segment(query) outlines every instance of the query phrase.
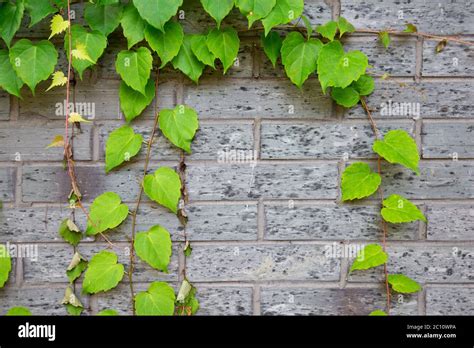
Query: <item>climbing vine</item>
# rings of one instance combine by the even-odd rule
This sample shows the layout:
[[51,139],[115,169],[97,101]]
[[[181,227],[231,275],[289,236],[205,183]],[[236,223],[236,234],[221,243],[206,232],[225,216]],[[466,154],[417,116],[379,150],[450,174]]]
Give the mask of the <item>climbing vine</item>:
[[[413,293],[422,289],[417,282],[402,274],[391,274],[388,270],[389,256],[386,249],[387,225],[427,219],[412,202],[397,194],[383,197],[381,161],[404,166],[419,174],[419,154],[414,139],[405,130],[392,130],[382,136],[374,121],[365,98],[374,92],[374,83],[367,57],[361,50],[345,51],[341,38],[355,32],[377,34],[385,47],[389,47],[391,35],[414,35],[439,42],[435,51],[440,52],[449,41],[469,45],[473,44],[453,37],[442,37],[418,32],[415,25],[407,23],[405,31],[357,29],[343,17],[314,27],[303,13],[305,0],[201,0],[203,10],[215,20],[216,26],[197,34],[185,34],[181,21],[186,20],[180,9],[184,0],[89,0],[84,9],[85,25],[75,24],[70,0],[8,0],[0,4],[0,35],[7,48],[0,49],[0,87],[20,99],[22,86],[26,85],[33,93],[40,82],[51,79],[50,89],[66,86],[65,136],[56,135],[48,147],[63,147],[65,168],[71,181],[70,205],[71,217],[61,222],[58,233],[76,249],[66,273],[71,285],[66,288],[63,302],[71,315],[79,315],[84,308],[75,293],[74,282],[83,274],[82,293],[91,294],[106,292],[116,287],[127,273],[129,279],[133,313],[139,315],[193,315],[198,309],[197,290],[187,279],[185,266],[178,293],[166,282],[154,281],[146,291],[136,293],[133,284],[134,263],[137,257],[158,271],[167,273],[172,253],[171,233],[161,225],[152,226],[148,231],[135,231],[143,194],[176,215],[184,230],[184,263],[193,250],[186,234],[187,215],[185,208],[187,197],[185,177],[185,157],[191,152],[192,142],[199,126],[198,115],[192,107],[184,105],[158,111],[155,96],[159,96],[159,70],[170,64],[197,84],[205,68],[227,72],[235,63],[240,45],[239,32],[224,20],[235,7],[248,19],[248,30],[261,32],[262,48],[274,68],[280,60],[289,79],[300,89],[310,76],[317,76],[324,94],[328,93],[337,104],[349,108],[361,103],[368,116],[376,138],[372,148],[378,156],[376,171],[367,163],[358,162],[348,165],[342,174],[342,202],[365,198],[379,192],[382,222],[382,243],[366,245],[350,268],[350,273],[380,266],[384,267],[387,302],[385,310],[374,308],[373,315],[390,314],[390,292]],[[96,64],[107,48],[108,36],[120,26],[127,41],[127,49],[118,53],[115,62],[115,70],[121,78],[119,93],[120,107],[126,123],[109,134],[105,147],[105,174],[115,171],[146,148],[146,155],[135,208],[131,211],[116,192],[105,192],[94,199],[87,211],[83,204],[74,169],[73,149],[74,131],[80,132],[81,123],[91,122],[71,108],[69,100],[78,75],[81,80],[84,72]],[[130,217],[132,221],[129,267],[127,271],[113,250],[101,250],[87,261],[77,250],[84,235],[91,237],[100,236],[112,247],[107,235]],[[149,168],[152,147],[156,139],[158,126],[161,135],[182,152],[178,168],[163,167]],[[43,20],[50,23],[51,35],[48,40],[35,41],[24,39],[12,42],[26,14],[30,18],[29,26],[33,27]],[[134,131],[133,122],[155,99],[155,118],[150,137],[146,140]],[[67,72],[56,70],[59,52],[49,39],[64,34],[64,49],[68,62]],[[11,260],[5,247],[0,245],[0,287],[4,286],[11,269]],[[83,232],[77,226],[74,213],[75,208],[82,208],[87,218],[87,228]],[[14,307],[8,314],[25,315],[30,312],[24,307]],[[115,309],[102,309],[98,315],[117,315]],[[160,63],[153,64],[157,56]]]

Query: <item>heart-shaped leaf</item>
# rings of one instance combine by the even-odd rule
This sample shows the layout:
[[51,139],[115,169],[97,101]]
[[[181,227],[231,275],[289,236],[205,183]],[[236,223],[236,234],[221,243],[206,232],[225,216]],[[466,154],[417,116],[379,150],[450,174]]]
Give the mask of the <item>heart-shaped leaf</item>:
[[87,235],[94,235],[116,227],[124,221],[128,215],[129,210],[127,205],[121,203],[121,199],[119,195],[113,192],[106,192],[96,198],[93,202],[90,208],[87,230],[86,231]]
[[141,17],[149,23],[149,24],[162,31],[164,31],[164,25],[177,13],[178,9],[182,4],[184,0],[133,0],[133,3],[137,9]]
[[280,55],[283,40],[278,32],[272,31],[266,36],[262,34],[262,42],[263,48],[265,53],[272,63],[272,64],[275,69],[277,60]]
[[345,53],[341,43],[338,41],[332,41],[321,48],[318,58],[318,65],[317,69],[323,92],[330,86],[344,88],[348,86],[354,81],[358,80],[360,76],[364,74],[368,65],[368,59],[366,55],[359,51],[352,51]]
[[130,2],[129,4],[125,6],[122,17],[120,22],[123,29],[124,36],[127,38],[128,45],[128,49],[144,39],[145,35],[144,34],[147,24],[141,17],[134,5]]
[[117,71],[121,76],[124,82],[130,87],[144,95],[146,95],[146,86],[149,80],[152,67],[153,58],[149,49],[145,47],[141,47],[134,51],[122,51],[118,54],[115,65]]
[[184,38],[184,33],[181,25],[174,21],[166,22],[163,32],[151,26],[147,25],[145,32],[145,37],[151,48],[158,53],[161,60],[161,64],[160,68],[162,68],[175,57],[178,55]]
[[193,109],[183,105],[179,105],[174,109],[164,109],[160,111],[159,124],[162,132],[173,144],[189,153],[191,152],[190,145],[199,126],[197,112]]
[[181,194],[181,181],[178,174],[173,169],[166,167],[161,167],[152,174],[146,175],[143,183],[144,191],[150,199],[166,207],[176,214],[177,212],[177,207]]
[[357,270],[364,270],[376,267],[382,265],[386,263],[388,259],[387,253],[383,251],[383,249],[380,245],[376,244],[371,244],[364,247],[364,249],[359,251],[357,257],[354,261],[351,267],[350,272]]
[[10,1],[0,4],[0,35],[3,39],[9,48],[11,41],[20,27],[24,12],[25,7],[23,0],[19,1],[13,2]]
[[415,281],[408,277],[402,274],[392,274],[388,275],[388,281],[394,291],[401,293],[413,293],[417,292],[421,290],[421,286]]
[[123,8],[121,4],[102,5],[89,3],[86,6],[84,13],[84,17],[87,23],[92,30],[96,30],[107,36],[113,32],[119,25],[122,17]]
[[341,181],[342,199],[344,201],[363,198],[371,195],[376,192],[381,182],[381,178],[379,174],[372,171],[367,163],[357,162],[347,167],[343,172]]
[[7,92],[21,98],[20,91],[24,83],[16,74],[10,61],[9,54],[8,50],[4,49],[0,49],[0,87],[7,91]]
[[121,81],[119,92],[120,106],[123,113],[127,122],[130,122],[142,113],[148,105],[152,102],[155,97],[155,81],[150,78],[146,86],[144,95],[137,91],[131,88],[123,81]]
[[158,225],[152,227],[146,232],[140,232],[135,235],[134,246],[137,255],[155,269],[168,273],[168,266],[172,252],[172,244],[170,234],[166,229]]
[[214,54],[210,52],[207,43],[207,35],[201,35],[191,35],[191,47],[192,51],[198,60],[204,64],[215,68],[215,60],[216,58]]
[[53,72],[58,60],[58,53],[52,43],[46,40],[39,41],[34,43],[27,39],[21,39],[15,43],[10,50],[10,62],[19,78],[27,84],[34,95],[35,86],[40,82],[48,79]]
[[202,73],[205,66],[194,54],[192,48],[192,37],[189,35],[185,35],[184,39],[179,52],[177,56],[172,60],[173,67],[180,70],[192,80],[197,83]]
[[104,250],[93,256],[89,263],[88,267],[85,273],[83,284],[83,289],[84,293],[93,294],[107,291],[117,286],[122,279],[124,274],[124,266],[118,262],[118,256],[113,252]]
[[321,41],[317,39],[311,39],[307,40],[298,32],[293,32],[288,34],[284,41],[281,49],[282,61],[285,68],[285,72],[293,83],[300,88],[307,79],[311,73],[315,72],[317,63],[317,58],[320,50],[323,45]]
[[265,36],[267,36],[271,29],[276,26],[282,24],[286,24],[296,19],[302,15],[304,7],[304,0],[277,0],[275,5],[270,13],[264,18],[262,20],[265,32]]
[[391,130],[385,135],[383,140],[376,140],[373,146],[374,151],[390,163],[398,163],[414,171],[419,176],[419,169],[418,165],[419,161],[419,155],[417,146],[413,138],[404,130]]
[[276,4],[276,0],[235,0],[235,4],[240,10],[240,12],[246,16],[248,20],[248,27],[250,28],[254,22],[267,16],[272,10]]
[[132,127],[125,125],[115,130],[110,133],[106,145],[105,158],[106,166],[105,170],[108,172],[124,162],[128,161],[140,151],[143,140],[142,134],[136,134]]
[[135,297],[135,306],[137,315],[148,316],[154,315],[165,316],[170,316],[174,314],[175,306],[175,294],[173,289],[167,284],[163,282],[153,282],[149,287],[147,291],[138,293]]
[[381,211],[382,216],[385,221],[392,223],[402,223],[415,221],[417,220],[426,221],[424,214],[419,210],[417,206],[401,196],[396,194],[393,194],[383,201],[383,207]]
[[234,0],[201,0],[201,3],[206,12],[215,20],[217,24],[217,28],[219,28],[222,21],[230,12],[234,6]]
[[224,68],[224,75],[231,66],[232,66],[237,56],[239,50],[240,40],[236,30],[230,27],[223,29],[215,29],[210,32],[207,37],[207,45],[211,53],[215,55],[222,63]]

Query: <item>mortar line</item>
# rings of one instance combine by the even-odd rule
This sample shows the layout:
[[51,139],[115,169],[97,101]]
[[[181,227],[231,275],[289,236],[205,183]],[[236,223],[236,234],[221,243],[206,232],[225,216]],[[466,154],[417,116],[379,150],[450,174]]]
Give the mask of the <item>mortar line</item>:
[[256,316],[260,316],[261,314],[261,292],[260,285],[259,283],[255,283],[253,287],[252,295],[253,311],[253,315]]

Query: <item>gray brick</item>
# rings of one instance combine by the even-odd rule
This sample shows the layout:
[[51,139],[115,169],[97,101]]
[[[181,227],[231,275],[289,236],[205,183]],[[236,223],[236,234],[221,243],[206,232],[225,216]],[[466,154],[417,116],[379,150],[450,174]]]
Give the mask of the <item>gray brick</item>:
[[458,123],[428,123],[424,122],[422,129],[422,142],[423,158],[454,158],[455,154],[459,158],[474,158],[474,122]]
[[[361,289],[359,288],[337,289],[292,288],[286,287],[284,288],[263,288],[261,293],[262,303],[262,314],[267,315],[361,315],[366,316],[373,310],[385,308],[386,300],[385,293],[377,289]],[[406,295],[403,302],[399,303],[396,297],[392,299],[392,303],[391,314],[400,315],[417,315],[417,299],[416,295]]]
[[[262,123],[262,129],[261,142],[262,152],[261,157],[264,159],[303,159],[307,158],[326,159],[341,159],[347,156],[350,158],[375,158],[376,156],[372,149],[375,138],[372,128],[368,122],[362,123],[354,123],[342,124],[338,123],[282,124],[272,124]],[[403,129],[413,134],[414,128],[413,123],[394,123],[388,124],[380,123],[378,126],[383,133],[393,129]]]
[[[24,269],[24,283],[31,284],[56,283],[61,282],[67,283],[66,269],[71,261],[74,251],[70,245],[62,244],[40,244],[38,247],[38,261],[27,258],[23,259]],[[154,269],[137,257],[135,262],[134,279],[136,281],[172,280],[177,278],[178,261],[177,260],[177,252],[175,249],[168,269],[170,273],[166,274]],[[78,249],[82,256],[89,260],[97,253],[103,250],[110,250],[107,245],[96,243],[92,245],[86,244],[81,244]],[[123,264],[126,270],[128,270],[129,258],[129,244],[114,245],[113,251],[117,254],[119,262]],[[128,282],[128,276],[124,275],[122,282]]]
[[[114,171],[105,176],[104,166],[76,166],[75,169],[79,187],[83,196],[83,201],[88,203],[101,194],[108,191],[113,191],[120,195],[123,202],[135,202],[138,195],[139,183],[142,179],[143,175],[143,165],[139,164],[136,166],[125,166],[118,171]],[[25,166],[23,172],[23,202],[42,202],[65,203],[70,192],[70,182],[69,177],[62,167],[56,166]],[[166,164],[153,164],[150,168],[151,173],[156,168],[163,166],[174,166],[168,163]],[[148,201],[145,195],[143,201]]]
[[427,290],[426,301],[426,315],[441,315],[445,316],[454,315],[474,315],[474,303],[472,300],[474,296],[474,288],[451,287],[447,288],[446,287],[440,288],[430,286]]
[[[260,163],[256,166],[244,165],[228,165],[222,166],[210,165],[202,166],[192,164],[188,165],[188,172],[187,185],[189,193],[191,199],[208,200],[239,200],[253,198],[309,198],[335,198],[337,194],[337,165],[328,163],[306,164],[283,163],[279,164]],[[208,186],[211,181],[213,186]]]
[[[342,205],[330,205],[293,203],[294,207],[287,205],[265,204],[266,228],[265,239],[271,240],[378,240],[381,235],[380,209],[376,206],[346,204]],[[419,222],[407,224],[394,224],[389,226],[388,239],[395,240],[413,240],[418,238]]]
[[322,245],[296,245],[292,244],[280,245],[251,245],[231,244],[226,246],[206,245],[193,245],[193,252],[187,263],[187,274],[190,280],[195,282],[204,281],[246,281],[309,280],[334,281],[339,279],[339,260],[335,258],[326,258]]
[[472,227],[474,224],[474,205],[470,204],[452,204],[440,203],[438,204],[432,204],[428,205],[427,218],[428,222],[427,233],[427,239],[432,240],[473,240]]
[[[86,110],[83,116],[90,119],[95,116],[95,120],[123,120],[118,97],[120,82],[119,80],[110,80],[102,79],[98,82],[94,82],[85,80],[77,82],[76,91],[76,105],[77,109],[82,108]],[[49,83],[40,83],[36,90],[36,96],[32,97],[30,92],[24,93],[23,100],[20,100],[20,119],[31,120],[31,118],[64,119],[64,114],[65,96],[65,92],[64,88],[56,88],[44,93]],[[158,90],[159,100],[159,108],[173,108],[175,104],[175,81],[164,81],[159,84]],[[152,119],[154,116],[154,100],[140,117]],[[91,111],[96,115],[91,115]]]
[[253,315],[252,304],[252,288],[232,287],[208,287],[197,284],[197,297],[200,303],[200,309],[197,313],[197,315],[220,315],[218,316],[227,315]]
[[[417,116],[413,111],[401,115],[394,112],[395,106],[404,103],[410,103],[405,105],[416,111],[419,103],[420,117],[425,118],[472,118],[474,113],[474,108],[472,105],[472,100],[474,96],[473,85],[474,80],[425,80],[419,83],[415,83],[408,80],[389,80],[376,80],[375,92],[368,99],[368,105],[372,109],[374,118],[413,118]],[[361,105],[345,111],[346,117],[353,118],[362,118],[367,119],[367,116]],[[390,103],[392,106],[392,114],[388,112]]]
[[286,79],[280,80],[262,80],[250,79],[230,81],[223,79],[216,80],[212,79],[203,79],[198,86],[189,84],[185,89],[185,104],[194,106],[201,118],[252,118],[256,117],[273,118],[299,118],[326,119],[332,116],[332,103],[330,98],[322,94],[318,80],[311,80],[307,82],[301,91]]
[[10,118],[10,95],[2,90],[0,90],[0,121],[9,120]]
[[471,161],[448,161],[444,162],[432,161],[420,161],[420,174],[419,176],[407,169],[398,165],[392,165],[384,163],[382,169],[385,195],[396,193],[404,196],[408,198],[425,199],[474,198],[474,179],[473,174],[474,163]]
[[[350,1],[341,1],[341,15],[347,19],[357,28],[366,28],[377,29],[386,28],[403,29],[405,23],[409,22],[417,25],[419,31],[423,32],[436,33],[444,35],[474,33],[474,24],[470,19],[474,14],[473,7],[468,5],[465,0],[453,0],[448,3],[440,3],[435,1],[413,0],[406,0],[398,1],[394,0],[386,1],[381,1],[352,0]],[[403,17],[400,18],[400,11],[402,11]]]
[[[46,287],[28,288],[10,288],[8,287],[0,289],[0,296],[2,300],[0,303],[0,314],[3,315],[11,308],[17,306],[23,306],[28,308],[33,315],[43,316],[50,315],[68,315],[65,306],[61,304],[63,298],[66,285],[63,287],[54,287],[50,286]],[[83,300],[81,296],[81,301]]]
[[256,204],[207,205],[201,205],[197,203],[187,207],[188,218],[187,233],[188,239],[197,241],[218,240],[256,240],[257,236],[257,208]]
[[474,76],[474,68],[471,63],[474,59],[474,52],[471,47],[462,44],[448,43],[442,52],[438,53],[434,52],[438,41],[424,41],[423,54],[423,76]]
[[60,241],[61,239],[58,233],[59,226],[62,220],[69,217],[71,212],[66,206],[62,208],[49,207],[27,208],[5,208],[0,211],[0,242],[31,242],[35,243],[43,241],[43,242]]
[[[472,271],[474,255],[474,248],[471,246],[465,246],[459,244],[452,246],[431,245],[405,246],[390,246],[386,249],[389,256],[388,266],[388,270],[390,274],[402,273],[421,283],[461,283],[474,282],[474,277]],[[383,277],[383,266],[378,268],[364,271],[355,271],[348,277],[350,282],[382,281]]]
[[16,168],[2,167],[0,170],[0,201],[5,202],[10,202],[14,200],[14,194],[16,182]]
[[[186,156],[190,159],[197,159],[214,160],[218,159],[219,151],[227,151],[228,149],[253,151],[253,126],[249,124],[234,124],[230,123],[222,124],[217,124],[201,123],[200,127],[196,134],[191,146],[192,154]],[[173,145],[165,138],[161,132],[157,132],[154,141],[151,154],[151,159],[170,160],[174,160],[178,161],[180,158],[181,150]],[[100,157],[103,161],[105,157],[105,145],[111,131],[122,125],[107,123],[98,125],[99,137]],[[148,140],[152,130],[153,123],[149,122],[134,122],[133,127],[136,132],[142,134],[146,142]],[[138,159],[144,159],[146,155],[146,146],[143,144],[141,153],[131,161]]]
[[[63,147],[57,148],[46,148],[52,141],[55,136],[64,134],[64,123],[46,124],[29,124],[14,124],[2,127],[0,130],[0,140],[2,144],[0,151],[0,161],[16,161],[18,157],[22,161],[63,161]],[[81,126],[82,130],[80,133],[76,131],[74,141],[74,158],[77,160],[92,160],[92,132],[90,126]]]

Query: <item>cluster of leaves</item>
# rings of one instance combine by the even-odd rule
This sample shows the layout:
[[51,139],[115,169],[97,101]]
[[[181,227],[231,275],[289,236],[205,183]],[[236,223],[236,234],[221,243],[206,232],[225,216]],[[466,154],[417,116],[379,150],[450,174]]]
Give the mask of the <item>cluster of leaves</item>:
[[[419,154],[415,141],[405,130],[394,130],[387,132],[382,140],[376,140],[372,149],[382,158],[390,163],[399,164],[413,171],[419,176]],[[377,191],[382,181],[380,174],[372,170],[368,164],[361,162],[357,162],[346,167],[341,177],[342,201],[348,201],[369,197]],[[426,222],[426,218],[419,208],[407,199],[397,194],[392,194],[387,198],[383,200],[381,215],[386,222],[395,224],[412,222],[419,220]],[[386,264],[388,260],[388,255],[379,244],[370,244],[360,251],[357,258],[353,263],[350,271],[365,270]],[[388,282],[394,291],[401,293],[411,293],[419,291],[421,287],[417,282],[402,274],[388,274]],[[381,315],[384,311],[376,310],[371,315]]]

